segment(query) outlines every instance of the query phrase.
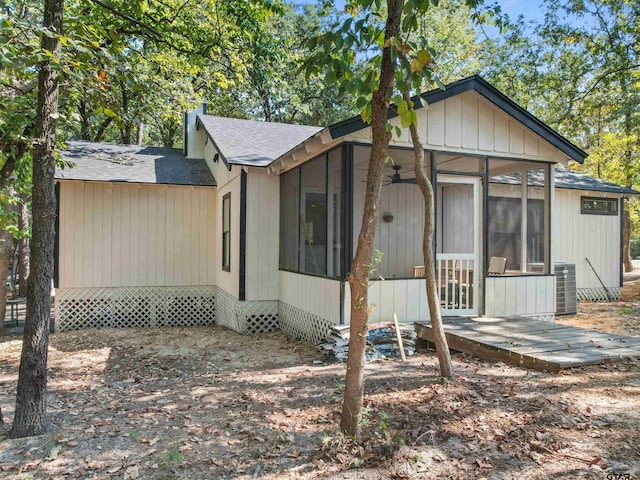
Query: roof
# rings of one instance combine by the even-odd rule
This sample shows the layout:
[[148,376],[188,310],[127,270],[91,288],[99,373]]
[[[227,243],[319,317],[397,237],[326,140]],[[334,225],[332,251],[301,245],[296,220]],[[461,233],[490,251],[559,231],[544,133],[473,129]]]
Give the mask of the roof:
[[227,165],[240,165],[264,167],[269,165],[278,158],[314,135],[324,129],[319,127],[229,118],[207,115],[198,115],[198,125],[203,127],[212,141],[219,155]]
[[[480,76],[476,75],[446,85],[445,90],[437,89],[420,95],[429,105],[450,97],[472,90],[478,93],[547,141],[571,158],[581,164],[588,154],[578,147],[526,110],[513,101]],[[370,126],[362,120],[360,116],[356,116],[330,126],[329,129],[333,138],[337,138],[365,128]],[[423,108],[418,96],[414,98],[414,109]],[[389,118],[397,116],[397,112],[390,112]]]
[[[603,192],[627,195],[640,195],[638,191],[596,178],[589,175],[560,167],[555,167],[554,183],[556,188]],[[491,178],[491,183],[512,184],[520,184],[520,173],[496,176]],[[535,186],[543,186],[542,174],[537,172],[529,172],[529,184]]]
[[63,169],[56,167],[55,179],[115,182],[185,185],[202,186],[215,186],[216,182],[205,160],[187,159],[180,149],[132,145],[119,145],[80,141],[68,141],[66,149],[60,152],[62,159],[75,165]]

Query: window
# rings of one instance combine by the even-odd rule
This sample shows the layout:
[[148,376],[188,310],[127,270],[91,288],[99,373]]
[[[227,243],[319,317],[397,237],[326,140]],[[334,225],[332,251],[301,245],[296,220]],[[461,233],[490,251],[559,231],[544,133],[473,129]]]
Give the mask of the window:
[[342,248],[342,182],[343,174],[341,150],[337,149],[281,175],[280,180],[280,269],[291,271],[308,273],[321,276],[336,277],[341,274]]
[[[546,188],[546,180],[548,167],[540,168],[527,163],[502,160],[490,160],[489,165],[490,180],[488,204],[488,243],[489,257],[503,257],[507,259],[507,272],[544,274],[548,271],[548,202]],[[523,177],[527,180],[523,186]]]
[[616,199],[595,198],[589,197],[581,197],[581,214],[598,215],[618,215],[618,200]]
[[222,209],[222,269],[228,272],[230,271],[230,253],[231,227],[230,223],[231,205],[231,194],[227,193],[223,198]]

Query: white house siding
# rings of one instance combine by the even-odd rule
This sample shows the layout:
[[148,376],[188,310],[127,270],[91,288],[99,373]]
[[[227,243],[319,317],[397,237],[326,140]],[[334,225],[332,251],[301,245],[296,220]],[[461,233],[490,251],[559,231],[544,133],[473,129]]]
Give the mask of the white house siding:
[[[568,158],[549,143],[517,121],[509,116],[502,110],[477,93],[469,91],[429,105],[428,109],[417,109],[419,132],[425,148],[453,152],[556,162],[567,163]],[[371,129],[368,127],[346,136],[345,140],[371,143]],[[400,139],[394,137],[393,144],[400,146],[412,146],[409,131],[403,128]],[[396,117],[389,122],[400,127],[400,118]]]
[[340,281],[283,271],[279,271],[279,294],[279,317],[280,327],[284,334],[318,343],[327,337],[331,325],[340,324]]
[[[368,290],[368,301],[370,310],[369,323],[392,322],[394,312],[401,323],[411,323],[417,321],[425,321],[430,319],[426,294],[425,279],[415,279],[403,279],[379,281],[372,281]],[[344,320],[347,325],[350,321],[351,300],[349,284],[345,283],[345,292]]]
[[[240,254],[239,249],[240,227],[240,176],[236,176],[233,180],[218,188],[218,196],[214,219],[213,217],[216,240],[214,248],[215,256],[214,270],[216,279],[216,285],[224,290],[235,298],[239,298],[239,262]],[[223,199],[227,192],[231,194],[231,248],[230,270],[226,271],[222,269],[222,209]]]
[[214,253],[218,240],[214,233],[212,213],[216,205],[216,193],[214,188],[89,182],[61,182],[60,215],[59,288],[149,286],[213,285],[215,281],[214,272]]
[[621,223],[620,212],[616,215],[589,215],[581,214],[580,196],[614,198],[618,201],[617,195],[611,194],[564,189],[556,189],[553,210],[552,245],[555,261],[576,264],[576,283],[579,299],[606,300],[606,293],[585,258],[588,258],[613,298],[620,296],[620,233]]
[[486,278],[485,316],[493,317],[524,316],[550,320],[554,318],[556,309],[555,294],[555,276],[531,275],[529,276],[499,276]]
[[[213,267],[217,287],[221,288],[237,301],[239,296],[239,264],[240,204],[240,182],[241,168],[237,166],[232,166],[231,172],[226,166],[222,160],[213,161],[214,156],[217,152],[210,139],[208,139],[204,148],[206,161],[216,180],[217,202],[213,217],[214,233],[216,240],[216,246],[212,247],[214,251],[215,261]],[[223,198],[227,193],[231,193],[231,264],[228,272],[222,269],[222,248],[221,244],[222,234],[222,208]]]
[[273,173],[269,174],[266,169],[250,169],[247,178],[247,207],[246,230],[246,300],[274,300],[279,298],[279,262],[280,220],[279,216],[280,194],[280,177]]
[[[241,167],[237,166],[232,166],[231,170],[229,170],[225,163],[220,159],[214,162],[214,158],[217,153],[212,141],[204,134],[202,134],[203,140],[207,142],[204,147],[204,157],[216,181],[216,184],[219,189],[240,175]],[[198,131],[203,133],[203,130]]]
[[78,328],[114,326],[154,326],[191,325],[214,322],[215,317],[215,248],[218,244],[212,217],[216,207],[216,193],[214,188],[91,182],[61,181],[60,187],[59,248],[59,281],[56,291],[56,328],[62,330]]

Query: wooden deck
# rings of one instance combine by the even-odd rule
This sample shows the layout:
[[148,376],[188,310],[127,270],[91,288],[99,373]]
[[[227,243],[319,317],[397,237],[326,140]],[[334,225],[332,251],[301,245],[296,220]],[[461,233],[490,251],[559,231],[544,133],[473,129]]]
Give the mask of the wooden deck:
[[[521,317],[499,318],[485,317],[449,317],[443,319],[445,331],[450,349],[470,354],[484,359],[504,362],[510,364],[538,370],[555,371],[567,368],[611,362],[627,358],[640,358],[640,337],[630,337],[552,323]],[[432,342],[432,331],[430,322],[415,322],[415,328],[418,338]]]

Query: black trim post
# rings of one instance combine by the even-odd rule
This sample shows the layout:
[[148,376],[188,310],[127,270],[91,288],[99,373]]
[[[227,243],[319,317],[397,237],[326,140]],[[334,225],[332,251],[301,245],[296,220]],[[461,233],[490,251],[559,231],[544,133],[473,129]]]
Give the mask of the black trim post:
[[184,111],[183,124],[183,150],[185,157],[188,156],[188,111]]
[[552,254],[552,208],[551,202],[552,194],[552,176],[555,175],[555,170],[551,164],[544,166],[545,178],[545,207],[547,211],[545,212],[548,223],[546,226],[547,235],[545,235],[546,249],[545,275],[551,275],[554,271],[554,267],[552,264],[553,255]]
[[[329,239],[329,222],[330,220],[328,215],[329,209],[329,156],[328,152],[324,154],[325,160],[325,266],[325,275],[329,276],[328,275],[329,269],[329,248],[333,249],[333,239]],[[335,210],[335,204],[334,207]]]
[[483,276],[486,276],[489,264],[489,243],[488,220],[489,198],[489,160],[487,156],[484,158],[485,170],[483,178],[483,210],[482,214],[483,234]]
[[59,287],[59,270],[60,260],[59,262],[60,250],[59,246],[60,240],[60,184],[61,183],[57,182],[54,188],[56,203],[55,232],[54,241],[54,263],[53,282],[55,288]]
[[341,149],[342,163],[342,188],[341,192],[342,198],[341,224],[342,230],[341,241],[343,246],[342,253],[340,275],[340,324],[345,325],[345,302],[346,290],[345,283],[348,279],[352,261],[353,229],[353,145],[348,143],[344,143]]
[[483,265],[481,279],[482,284],[480,300],[479,312],[481,316],[484,316],[486,311],[486,279],[489,263],[489,236],[488,227],[489,189],[489,158],[485,156],[484,159],[484,168],[482,182],[482,240]]
[[344,165],[345,183],[345,234],[345,241],[343,269],[344,268],[342,279],[346,281],[350,273],[353,256],[353,212],[353,193],[354,171],[354,166],[353,153],[354,149],[352,144],[346,144],[344,148],[345,161]]
[[[622,289],[624,281],[624,240],[625,216],[624,203],[625,197],[621,197],[620,200],[620,250],[619,259],[620,261],[619,266],[620,270],[619,281],[619,285]],[[629,245],[630,250],[631,245]]]
[[243,170],[241,170],[240,179],[240,210],[239,233],[239,292],[238,299],[241,301],[245,301],[246,293],[246,231],[247,195],[247,173]]

